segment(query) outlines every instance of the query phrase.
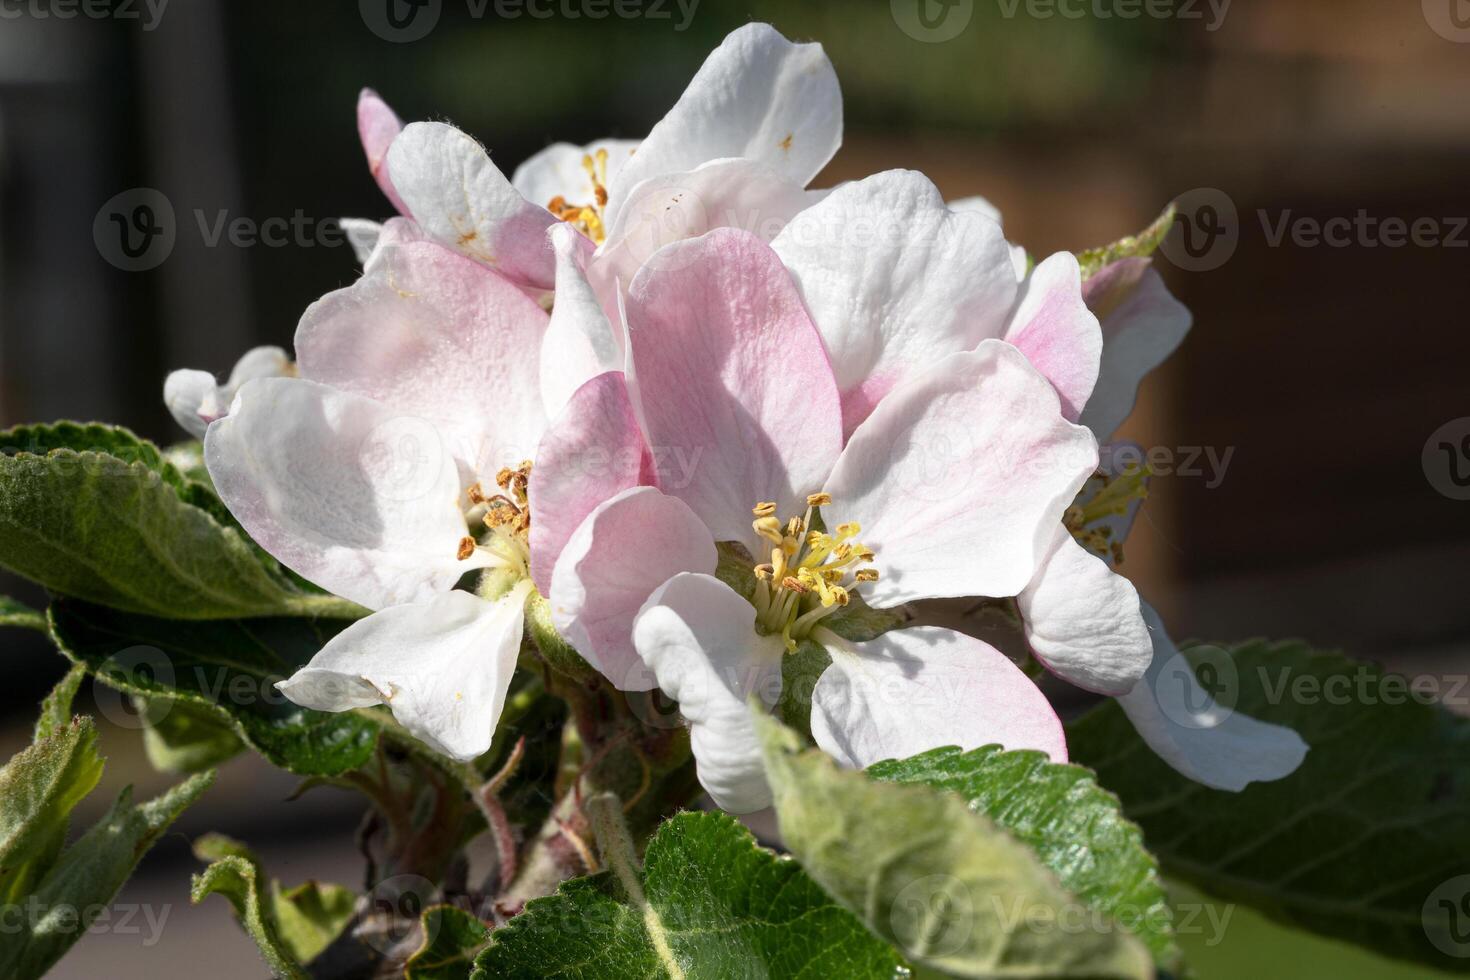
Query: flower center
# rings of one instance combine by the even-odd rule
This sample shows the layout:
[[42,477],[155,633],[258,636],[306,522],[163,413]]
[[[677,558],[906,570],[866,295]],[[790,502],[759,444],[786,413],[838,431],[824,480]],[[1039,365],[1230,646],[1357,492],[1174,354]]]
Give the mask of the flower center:
[[1130,502],[1146,498],[1148,471],[1147,467],[1134,467],[1120,474],[1110,476],[1099,471],[1092,476],[1084,487],[1084,493],[1091,488],[1092,494],[1084,501],[1075,503],[1064,512],[1063,523],[1080,545],[1101,557],[1110,558],[1114,566],[1123,562],[1123,542],[1113,540],[1113,527],[1095,525],[1105,518],[1126,515]]
[[527,492],[532,463],[524,460],[516,469],[502,468],[496,476],[496,482],[502,492],[487,496],[478,482],[466,491],[471,507],[466,516],[471,523],[478,519],[485,527],[478,539],[467,535],[460,541],[457,556],[463,562],[478,551],[488,553],[494,560],[492,567],[507,568],[519,573],[520,577],[529,577],[529,534],[531,515]]
[[570,205],[561,194],[553,198],[547,205],[547,209],[560,220],[570,223],[598,245],[603,243],[606,234],[603,217],[608,198],[607,190],[608,154],[606,148],[600,148],[592,154],[585,154],[581,163],[592,183],[594,194],[594,203],[589,205]]
[[788,652],[792,652],[822,619],[847,605],[857,585],[878,580],[878,570],[866,566],[873,560],[874,552],[855,539],[862,529],[855,523],[838,524],[832,533],[812,529],[813,513],[833,500],[828,493],[809,494],[805,516],[791,518],[783,524],[776,516],[776,503],[760,502],[753,509],[755,531],[772,545],[770,562],[754,566],[756,582],[752,600],[757,610],[756,628],[765,635],[782,634]]

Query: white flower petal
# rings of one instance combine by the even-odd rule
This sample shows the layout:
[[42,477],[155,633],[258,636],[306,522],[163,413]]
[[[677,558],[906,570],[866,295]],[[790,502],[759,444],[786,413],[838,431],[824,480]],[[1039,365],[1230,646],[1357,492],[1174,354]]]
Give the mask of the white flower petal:
[[1100,370],[1095,388],[1080,421],[1092,429],[1100,441],[1107,441],[1132,411],[1142,379],[1181,344],[1192,323],[1191,312],[1172,296],[1148,259],[1134,258],[1111,264],[1098,272],[1083,286],[1087,304],[1100,320],[1103,340]]
[[1002,213],[999,208],[983,196],[976,195],[952,200],[948,202],[949,210],[957,212],[972,211],[987,217],[999,225],[1003,225]]
[[343,217],[337,221],[352,248],[359,265],[366,265],[377,246],[384,227],[381,223],[367,219]]
[[634,637],[638,652],[657,677],[659,687],[677,701],[688,724],[699,781],[717,804],[732,813],[748,813],[771,805],[771,795],[748,701],[755,694],[769,707],[779,698],[784,647],[779,636],[759,636],[754,629],[754,607],[713,576],[687,573],[673,577],[653,594],[635,622]]
[[561,413],[574,392],[592,378],[610,370],[622,370],[626,356],[621,343],[621,332],[615,330],[587,278],[585,264],[592,249],[591,242],[565,223],[559,223],[548,231],[556,256],[556,285],[555,300],[542,345],[540,368],[540,385],[546,416],[553,419]]
[[1100,694],[1119,695],[1129,692],[1147,670],[1153,656],[1150,636],[1142,618],[1138,594],[1129,580],[1111,571],[1107,563],[1078,544],[1068,530],[1059,523],[1051,548],[1032,582],[1016,597],[1029,643],[1038,660],[1051,671],[1074,685]]
[[554,285],[554,258],[546,237],[546,229],[557,220],[543,207],[524,199],[491,161],[484,148],[470,136],[445,123],[422,122],[409,124],[391,144],[387,158],[392,183],[414,220],[437,241],[487,265],[518,285],[548,289]]
[[952,212],[929,179],[914,171],[894,170],[842,186],[792,220],[771,244],[798,284],[813,319],[825,341],[844,402],[844,431],[851,432],[883,397],[907,377],[950,354],[972,349],[985,338],[1001,337],[1018,289],[1001,226],[978,212]]
[[577,528],[561,552],[552,573],[549,599],[554,627],[620,690],[643,691],[657,686],[654,678],[638,655],[633,642],[633,623],[651,594],[674,575],[683,572],[713,573],[719,557],[709,531],[684,502],[649,487],[634,487],[603,502]]
[[767,24],[751,23],[734,31],[711,53],[675,105],[651,131],[611,186],[608,219],[613,222],[629,190],[648,178],[672,172],[689,171],[709,160],[741,156],[761,163],[792,183],[804,187],[829,161],[841,143],[842,123],[841,95],[836,75],[820,44],[792,44]]
[[699,236],[718,227],[741,228],[769,242],[798,213],[822,199],[822,192],[807,191],[755,161],[740,159],[723,159],[708,162],[691,171],[660,174],[631,188],[590,271],[599,294],[609,294],[617,281],[627,286],[643,264],[665,244]]
[[[1239,792],[1252,782],[1268,782],[1287,777],[1301,765],[1309,748],[1301,736],[1289,728],[1255,719],[1237,712],[1214,711],[1197,707],[1212,702],[1211,694],[1199,686],[1192,670],[1165,670],[1178,652],[1156,612],[1145,603],[1142,609],[1153,639],[1153,660],[1144,679],[1118,701],[1144,741],[1170,766],[1189,778],[1212,788]],[[1223,718],[1211,727],[1203,727],[1191,721],[1206,715]]]
[[825,487],[835,500],[823,513],[828,523],[858,522],[861,542],[874,550],[879,581],[860,587],[870,604],[883,607],[922,598],[1014,595],[1027,585],[1048,548],[1063,513],[1097,463],[1097,448],[1088,430],[1063,420],[1055,391],[1016,348],[991,339],[972,352],[952,355],[888,395],[851,437]]
[[452,591],[426,601],[389,607],[361,620],[337,635],[304,667],[276,686],[294,703],[317,710],[340,711],[381,703],[389,704],[395,718],[416,737],[455,760],[470,761],[487,750],[501,714],[521,646],[524,602],[529,586],[527,582],[492,603],[463,591]]
[[214,376],[204,371],[189,369],[180,369],[169,373],[164,386],[164,402],[176,422],[194,438],[203,439],[209,423],[222,414],[224,407],[220,404],[219,387]]
[[956,745],[966,750],[997,743],[1008,749],[1035,749],[1045,752],[1056,762],[1066,762],[1067,754],[1062,725],[1045,696],[1019,668],[988,643],[939,626],[891,630],[871,642],[849,643],[829,634],[824,636],[833,661],[814,686],[811,722],[814,741],[843,765],[860,769],[883,759],[904,758],[938,747]]
[[392,410],[380,403],[305,380],[276,378],[251,381],[237,394],[229,415],[212,425],[205,439],[205,460],[218,493],[252,538],[285,565],[335,594],[372,608],[423,599],[450,589],[464,572],[487,564],[480,551],[461,562],[456,554],[467,529],[460,503],[461,489],[454,458],[433,424]]
[[602,139],[583,146],[562,142],[553,143],[523,162],[512,175],[511,184],[527,201],[545,207],[558,195],[571,205],[594,205],[595,191],[591,176],[583,161],[604,149],[607,154],[606,182],[610,184],[638,147],[639,140]]

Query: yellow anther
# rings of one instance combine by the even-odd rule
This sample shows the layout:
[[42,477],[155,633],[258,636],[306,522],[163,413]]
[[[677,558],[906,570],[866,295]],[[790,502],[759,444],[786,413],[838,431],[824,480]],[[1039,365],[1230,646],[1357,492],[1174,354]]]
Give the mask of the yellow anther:
[[471,503],[477,505],[487,501],[480,483],[476,482],[467,489],[467,496]]
[[753,570],[755,577],[762,581],[767,581],[771,580],[774,570],[771,564],[762,563],[755,566]]
[[807,495],[806,501],[809,507],[817,507],[830,505],[833,499],[830,493],[824,492]]
[[757,503],[752,509],[753,514],[759,518],[771,517],[776,513],[777,505],[775,502],[768,501]]
[[805,531],[805,526],[803,520],[798,517],[793,517],[788,521],[786,531],[787,535],[794,539],[802,537]]
[[879,573],[877,569],[865,568],[856,570],[854,574],[854,580],[860,583],[879,581]]
[[515,475],[514,471],[507,467],[499,470],[496,475],[495,480],[498,486],[504,489],[508,490]]
[[782,579],[781,587],[800,594],[804,594],[809,591],[807,587],[795,577],[788,576]]
[[475,552],[475,541],[473,537],[465,536],[460,540],[457,551],[457,559],[461,561],[468,559]]
[[779,546],[783,540],[782,527],[778,519],[773,516],[765,516],[752,522],[752,528],[762,537]]

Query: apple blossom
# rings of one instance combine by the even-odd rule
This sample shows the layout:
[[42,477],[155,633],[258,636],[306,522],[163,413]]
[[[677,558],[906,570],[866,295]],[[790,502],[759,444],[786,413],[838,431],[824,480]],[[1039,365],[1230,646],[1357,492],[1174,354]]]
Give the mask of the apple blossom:
[[[295,335],[300,378],[258,380],[239,389],[229,416],[210,426],[204,455],[219,494],[254,539],[281,562],[324,588],[376,611],[339,634],[279,688],[298,705],[336,711],[385,702],[408,731],[455,758],[471,758],[488,748],[521,645],[524,607],[538,569],[549,570],[563,541],[597,501],[646,477],[649,467],[621,385],[589,383],[566,408],[555,436],[542,439],[548,424],[539,389],[539,356],[548,315],[519,289],[478,264],[429,241],[381,243],[361,280],[312,304]],[[585,441],[628,448],[595,471],[573,470]],[[451,591],[467,573],[487,570],[476,593]],[[530,499],[546,503],[531,522]]]
[[556,260],[546,240],[546,229],[561,220],[578,229],[607,261],[593,278],[600,283],[626,282],[656,246],[752,215],[778,224],[808,203],[802,189],[833,156],[842,138],[841,101],[836,75],[819,44],[792,44],[767,24],[753,23],[733,31],[710,55],[678,101],[643,140],[603,139],[584,146],[556,142],[524,162],[508,180],[477,141],[450,125],[433,121],[404,125],[376,93],[364,89],[358,108],[359,131],[370,168],[389,200],[437,241],[491,267],[515,283],[533,289],[553,288]]
[[[933,628],[893,630],[869,640],[846,641],[823,625],[858,596],[880,609],[925,597],[1016,594],[1030,579],[1054,525],[1096,463],[1096,445],[1086,430],[1063,419],[1057,393],[1016,348],[992,339],[929,364],[897,384],[844,442],[839,384],[815,326],[777,253],[749,232],[723,229],[665,247],[631,283],[626,312],[637,407],[651,445],[700,451],[700,465],[686,486],[630,488],[598,505],[568,542],[553,572],[552,622],[612,680],[626,690],[658,686],[681,703],[704,787],[727,810],[755,810],[770,803],[745,701],[753,695],[775,704],[784,656],[812,637],[826,645],[832,661],[812,690],[811,728],[819,745],[851,766],[944,744],[1028,746],[1065,759],[1060,725],[1043,696],[1007,658],[980,640]],[[749,556],[754,588],[743,595],[716,576],[716,542],[734,542]]]

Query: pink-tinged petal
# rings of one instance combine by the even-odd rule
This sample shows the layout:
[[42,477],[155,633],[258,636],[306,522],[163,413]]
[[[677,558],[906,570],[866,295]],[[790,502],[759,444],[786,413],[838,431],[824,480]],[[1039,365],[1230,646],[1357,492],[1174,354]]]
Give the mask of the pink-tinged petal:
[[588,206],[596,203],[594,183],[584,161],[591,158],[596,165],[596,153],[606,151],[605,188],[621,171],[639,145],[637,140],[604,139],[582,146],[563,142],[553,143],[523,162],[512,175],[511,184],[528,202],[546,206],[556,197],[562,197],[568,204]]
[[754,608],[728,586],[712,576],[686,573],[673,577],[652,595],[633,628],[638,652],[656,675],[659,687],[677,702],[687,723],[699,781],[717,805],[733,813],[749,813],[770,805],[771,797],[749,703],[753,695],[770,707],[779,699],[784,648],[780,636],[761,636],[754,631]]
[[796,290],[774,252],[754,234],[733,229],[719,229],[701,237],[665,246],[641,271],[629,291],[627,310],[633,358],[644,419],[664,490],[686,501],[719,540],[743,541],[755,551],[759,543],[750,526],[752,505],[773,500],[783,515],[804,506],[804,496],[819,489],[841,447],[839,399],[826,354]]
[[1143,680],[1117,700],[1145,742],[1176,771],[1211,788],[1238,792],[1253,782],[1269,782],[1285,778],[1300,766],[1310,748],[1300,735],[1288,728],[1252,718],[1219,705],[1203,688],[1166,633],[1157,613],[1145,603],[1141,609],[1153,639],[1153,660]]
[[523,198],[493,163],[483,147],[470,136],[447,124],[425,122],[409,124],[393,143],[388,155],[388,172],[411,217],[435,240],[488,266],[518,285],[547,290],[554,286],[555,260],[545,230],[557,220],[546,209]]
[[1022,287],[1021,300],[1008,326],[1004,339],[1018,347],[1057,390],[1062,402],[1063,414],[1070,421],[1077,421],[1097,382],[1103,339],[1097,319],[1088,309],[1082,297],[1080,268],[1076,257],[1071,252],[1059,252],[1039,263]]
[[713,573],[718,559],[713,537],[687,505],[650,487],[637,487],[625,491],[597,506],[575,531],[561,553],[553,571],[549,596],[553,623],[559,632],[619,689],[637,691],[653,689],[655,682],[633,645],[633,622],[649,597],[666,579],[683,572]]
[[1127,694],[1144,674],[1153,656],[1150,637],[1141,615],[1138,594],[1129,580],[1113,572],[1105,561],[1083,548],[1063,525],[1058,525],[1054,541],[1033,581],[1016,597],[1028,641],[1038,660],[1054,674],[1083,689],[1107,695]]
[[428,746],[457,760],[470,761],[488,750],[505,702],[521,645],[526,587],[520,587],[492,603],[458,590],[424,601],[390,607],[358,621],[333,638],[307,665],[276,686],[294,703],[317,710],[342,711],[386,703],[399,723]]
[[1081,419],[1103,442],[1109,439],[1132,410],[1142,378],[1161,363],[1181,344],[1193,321],[1190,312],[1170,294],[1161,277],[1145,258],[1130,258],[1106,266],[1084,284],[1083,293],[1088,306],[1100,320],[1103,346],[1098,381]]
[[1001,336],[1017,290],[1006,242],[999,224],[978,212],[952,212],[930,180],[915,171],[893,170],[842,186],[792,220],[772,243],[798,285],[829,352],[844,401],[846,429],[850,433],[880,399],[905,378],[955,352],[973,349],[980,341]]
[[859,522],[861,541],[873,550],[880,580],[860,587],[870,603],[882,607],[922,598],[1016,595],[1030,581],[1065,510],[1098,462],[1097,447],[1088,430],[1063,420],[1056,392],[1017,349],[1003,342],[988,339],[974,351],[953,355],[892,392],[854,433],[825,487],[835,500],[823,513],[828,523]]
[[306,309],[295,338],[301,377],[375,399],[402,413],[430,419],[449,439],[466,472],[483,476],[532,456],[547,424],[539,388],[539,357],[548,315],[520,290],[478,264],[431,242],[414,242],[380,249],[363,276],[351,286],[329,294]]
[[211,426],[205,438],[205,460],[217,492],[250,536],[279,561],[330,592],[374,609],[427,598],[451,588],[465,572],[489,563],[481,551],[462,561],[456,555],[468,529],[460,505],[461,487],[453,455],[432,424],[375,401],[305,380],[272,378],[253,381],[240,388],[228,415]]
[[653,483],[653,461],[642,436],[621,372],[607,372],[588,381],[575,394],[543,438],[536,453],[529,486],[529,498],[534,516],[530,532],[531,572],[539,590],[549,596],[557,558],[582,522],[603,502],[630,488]]
[[998,650],[982,641],[938,626],[893,630],[869,642],[849,643],[829,634],[825,636],[833,661],[814,686],[811,725],[815,743],[847,767],[862,768],[884,759],[905,758],[934,748],[956,745],[966,750],[997,743],[1009,750],[1030,749],[1046,752],[1055,763],[1068,760],[1062,724],[1044,695],[1026,675]]
[[718,227],[742,228],[769,242],[796,215],[822,198],[821,192],[809,192],[753,160],[725,159],[708,162],[692,171],[663,174],[644,181],[629,191],[592,268],[599,294],[607,294],[617,280],[629,285],[641,266],[665,244],[702,235]]
[[560,413],[574,392],[592,378],[609,370],[621,370],[626,357],[620,330],[615,330],[586,276],[586,266],[593,249],[591,241],[563,222],[548,230],[556,255],[556,294],[543,344],[540,372],[540,384],[547,417],[554,417]]
[[390,147],[404,128],[398,116],[376,92],[365,87],[360,93],[357,108],[357,123],[359,135],[371,174],[384,194],[397,210],[402,213],[407,212],[389,176],[386,159]]
[[842,136],[841,95],[836,75],[820,44],[792,44],[767,24],[752,23],[735,30],[710,54],[676,104],[652,130],[610,187],[609,218],[615,218],[630,189],[652,176],[692,170],[709,160],[739,157],[757,161],[791,183],[804,187],[835,154]]

